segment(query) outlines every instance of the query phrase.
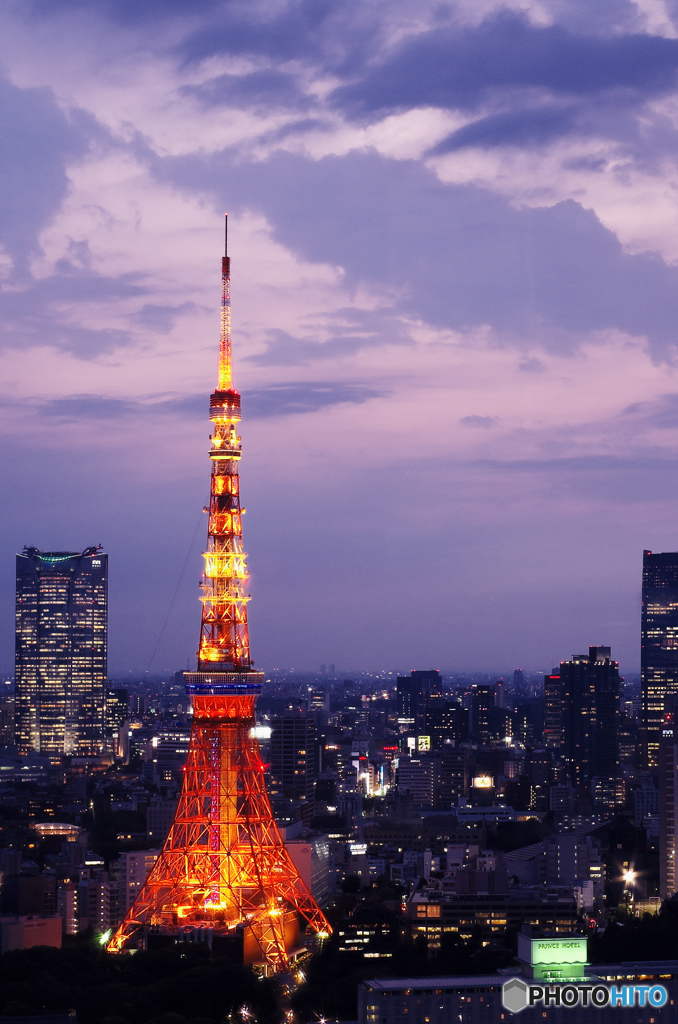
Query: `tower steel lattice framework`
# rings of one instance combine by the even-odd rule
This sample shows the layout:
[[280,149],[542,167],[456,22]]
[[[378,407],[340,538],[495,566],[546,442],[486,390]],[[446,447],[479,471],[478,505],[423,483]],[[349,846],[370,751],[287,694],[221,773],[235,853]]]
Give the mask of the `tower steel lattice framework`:
[[143,945],[150,933],[170,934],[193,929],[241,940],[245,962],[260,962],[270,971],[286,971],[298,939],[300,915],[317,934],[332,930],[290,858],[272,814],[258,741],[255,735],[255,703],[263,682],[263,674],[253,670],[249,645],[246,584],[248,574],[243,546],[238,467],[243,448],[235,426],[240,420],[240,396],[233,386],[231,351],[230,262],[226,247],[222,265],[221,333],[218,386],[210,397],[211,441],[211,489],[207,548],[202,586],[202,619],[197,672],[185,672],[186,688],[193,701],[193,723],[181,792],[175,817],[159,857],[132,906],[107,946],[112,953]]

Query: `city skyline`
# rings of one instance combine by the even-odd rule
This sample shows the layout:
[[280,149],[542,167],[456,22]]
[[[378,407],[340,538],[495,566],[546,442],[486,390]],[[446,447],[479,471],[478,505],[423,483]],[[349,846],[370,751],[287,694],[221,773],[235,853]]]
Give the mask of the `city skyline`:
[[[252,634],[261,667],[311,669],[323,662],[369,669],[431,665],[454,671],[547,670],[584,645],[610,645],[624,675],[638,672],[641,552],[678,550],[675,329],[678,283],[672,92],[678,67],[677,27],[670,11],[647,13],[614,1],[595,16],[578,4],[420,4],[415,21],[407,4],[328,6],[314,23],[289,3],[245,10],[177,0],[162,12],[113,0],[86,14],[76,0],[50,4],[7,5],[0,14],[4,135],[10,142],[2,164],[3,340],[0,358],[3,440],[0,457],[7,498],[0,540],[0,669],[12,671],[12,558],[26,543],[48,551],[102,542],[111,556],[110,672],[171,671],[193,662],[198,641],[201,508],[207,496],[198,466],[208,443],[201,398],[210,385],[211,339],[218,337],[212,262],[226,208],[238,261],[237,312],[250,510],[244,522],[252,565]],[[33,444],[40,435],[47,506],[34,500]]]

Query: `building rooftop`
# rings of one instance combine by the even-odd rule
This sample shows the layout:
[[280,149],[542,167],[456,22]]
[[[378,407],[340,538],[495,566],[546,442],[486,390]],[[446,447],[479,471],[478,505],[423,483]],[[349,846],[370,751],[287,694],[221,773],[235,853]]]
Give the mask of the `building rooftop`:
[[477,987],[502,986],[507,979],[506,975],[492,974],[490,975],[452,976],[413,978],[381,979],[364,980],[364,984],[374,990],[397,991],[412,989],[421,990],[442,988]]

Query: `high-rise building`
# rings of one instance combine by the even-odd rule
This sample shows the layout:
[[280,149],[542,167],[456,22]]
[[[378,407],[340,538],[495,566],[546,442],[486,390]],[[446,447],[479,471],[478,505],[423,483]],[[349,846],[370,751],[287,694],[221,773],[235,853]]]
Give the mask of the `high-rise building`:
[[589,655],[574,655],[570,661],[561,663],[560,672],[562,702],[563,752],[574,782],[578,785],[588,783],[592,777],[611,777],[617,774],[619,765],[618,736],[620,679],[617,662],[612,661],[610,647],[589,647]]
[[397,707],[399,724],[410,725],[417,729],[424,729],[427,708],[442,698],[442,679],[438,670],[412,670],[409,676],[397,677]]
[[469,711],[460,704],[449,700],[437,699],[429,701],[425,715],[424,729],[426,734],[430,736],[432,749],[442,749],[446,745],[467,742],[469,738]]
[[659,853],[660,897],[665,898],[673,896],[678,890],[677,858],[678,848],[678,696],[668,698],[667,706],[659,732],[658,766],[659,770]]
[[645,549],[643,556],[641,631],[641,741],[644,766],[650,769],[657,767],[658,748],[666,698],[678,690],[678,552],[654,553]]
[[270,758],[271,794],[302,802],[305,812],[304,817],[312,817],[314,804],[316,728],[313,717],[290,715],[271,719]]
[[548,750],[561,751],[563,743],[563,724],[564,704],[561,677],[557,668],[550,674],[544,676],[544,745]]
[[496,706],[496,689],[494,684],[473,684],[471,692],[471,732],[473,739],[484,745],[490,744],[492,735],[492,713]]
[[34,547],[26,547],[16,560],[16,689],[15,704],[17,744],[21,753],[36,751],[56,762],[64,755],[95,756],[103,753],[105,730],[105,691],[107,671],[107,555],[98,547],[90,547],[80,552],[43,552]]

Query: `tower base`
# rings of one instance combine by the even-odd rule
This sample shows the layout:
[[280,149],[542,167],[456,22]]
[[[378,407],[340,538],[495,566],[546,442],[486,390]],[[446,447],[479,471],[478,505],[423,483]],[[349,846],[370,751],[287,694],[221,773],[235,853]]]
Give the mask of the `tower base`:
[[173,823],[161,853],[134,904],[108,945],[112,952],[148,942],[166,944],[176,941],[222,941],[236,946],[242,933],[242,963],[265,963],[271,971],[289,970],[292,951],[299,945],[299,917],[303,917],[314,932],[329,934],[329,925],[290,858],[272,814],[265,783],[265,770],[255,733],[254,703],[264,681],[261,672],[185,672],[187,688],[194,705],[193,723],[181,794]]

